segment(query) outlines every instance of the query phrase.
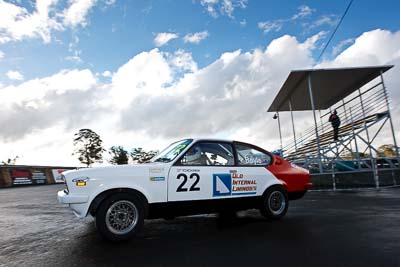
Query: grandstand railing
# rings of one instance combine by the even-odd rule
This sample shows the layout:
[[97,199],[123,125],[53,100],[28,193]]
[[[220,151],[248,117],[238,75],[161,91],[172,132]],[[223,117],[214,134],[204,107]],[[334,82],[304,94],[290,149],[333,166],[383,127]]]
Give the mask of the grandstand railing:
[[[375,161],[372,156],[367,159],[359,157],[368,150],[372,153],[373,152],[390,168],[398,168],[398,160],[384,157],[372,144],[390,116],[388,109],[388,101],[383,80],[364,90],[360,89],[349,96],[347,100],[342,100],[328,110],[320,112],[319,121],[321,122],[314,127],[307,129],[296,138],[292,138],[287,145],[282,147],[282,151],[285,158],[292,162],[299,164],[312,170],[317,168],[319,160],[322,164],[323,168],[323,172],[332,172],[332,165],[351,171],[357,169],[366,168],[370,169],[379,168],[376,158]],[[333,130],[330,122],[328,122],[328,117],[333,109],[336,109],[341,119],[341,126],[339,129],[339,141],[333,141]],[[379,128],[370,139],[369,132],[374,125]],[[351,157],[345,159],[343,155],[346,151]],[[319,134],[319,144],[317,143],[316,132]],[[353,161],[356,162],[349,167],[348,164]],[[367,138],[363,135],[367,132]],[[358,149],[358,141],[361,145]]]

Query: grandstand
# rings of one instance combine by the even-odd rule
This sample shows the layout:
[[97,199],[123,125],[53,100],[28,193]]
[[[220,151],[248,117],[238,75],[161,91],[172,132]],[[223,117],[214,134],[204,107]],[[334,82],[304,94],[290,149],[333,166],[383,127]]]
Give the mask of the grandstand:
[[[299,70],[291,72],[269,108],[267,112],[275,112],[274,118],[278,118],[282,156],[292,162],[309,169],[314,176],[337,175],[341,173],[351,173],[355,174],[368,172],[373,175],[375,187],[380,187],[378,169],[385,168],[386,171],[399,171],[399,154],[390,109],[388,96],[383,77],[383,73],[391,69],[392,65],[376,66],[349,68]],[[296,136],[295,124],[292,113],[297,111],[313,111],[314,125]],[[282,145],[279,112],[290,111],[293,133],[293,138],[286,144]],[[333,137],[333,130],[328,118],[333,110],[337,110],[341,120],[341,125],[339,129],[339,140],[335,141]],[[378,147],[390,134],[395,150],[395,156],[387,157],[378,151]]]

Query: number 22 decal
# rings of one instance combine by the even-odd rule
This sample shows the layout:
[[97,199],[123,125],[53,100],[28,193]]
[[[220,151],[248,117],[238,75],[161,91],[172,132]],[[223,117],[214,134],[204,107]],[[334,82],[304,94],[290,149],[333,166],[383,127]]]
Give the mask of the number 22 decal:
[[178,187],[176,191],[179,192],[196,191],[200,191],[200,187],[196,187],[200,179],[200,176],[196,173],[194,173],[190,174],[189,179],[193,179],[194,178],[196,179],[192,185],[191,184],[190,188],[184,187],[187,182],[188,178],[186,174],[184,173],[180,173],[179,175],[178,173],[177,179],[179,179],[183,178],[183,180],[181,184]]

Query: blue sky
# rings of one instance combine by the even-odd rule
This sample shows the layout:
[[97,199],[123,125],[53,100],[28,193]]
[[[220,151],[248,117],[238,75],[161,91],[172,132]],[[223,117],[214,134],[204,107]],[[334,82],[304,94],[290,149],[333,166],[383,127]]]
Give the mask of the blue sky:
[[[264,47],[272,40],[284,34],[290,34],[302,40],[323,30],[330,34],[349,1],[243,1],[243,6],[236,6],[231,14],[221,11],[221,4],[215,4],[216,15],[211,15],[200,1],[160,1],[118,1],[110,5],[100,1],[90,9],[85,19],[86,27],[79,26],[61,31],[51,32],[52,42],[45,44],[41,38],[33,38],[2,44],[0,50],[6,55],[0,67],[0,79],[3,84],[10,83],[5,74],[10,69],[18,70],[27,79],[46,76],[66,68],[89,68],[96,72],[116,69],[126,60],[139,53],[155,47],[154,40],[156,34],[162,32],[178,33],[179,38],[172,40],[161,48],[162,51],[174,51],[178,49],[184,49],[191,52],[199,67],[203,67],[218,58],[224,52],[239,49],[250,51],[259,47]],[[342,26],[335,37],[325,56],[329,57],[329,53],[340,41],[352,38],[359,33],[378,28],[397,30],[400,25],[397,16],[400,9],[400,2],[391,0],[381,1],[359,1],[355,0]],[[207,31],[209,36],[198,44],[185,43],[182,39],[185,34]],[[265,34],[258,26],[258,22],[273,22],[282,21],[281,29],[273,29]],[[35,12],[34,1],[20,1],[19,5],[31,12]],[[311,9],[310,13],[296,19],[292,19],[305,5]],[[67,60],[74,55],[74,51],[79,51],[80,62]],[[318,26],[314,23],[323,18],[327,18],[326,22]],[[67,5],[56,4],[61,8]],[[322,47],[326,39],[320,42]],[[313,52],[318,54],[318,49]]]
[[[123,145],[129,148],[140,146],[157,149],[178,138],[190,136],[230,137],[256,143],[272,150],[277,144],[277,133],[274,124],[266,119],[262,112],[271,101],[279,87],[292,69],[315,67],[317,58],[350,1],[319,1],[191,0],[126,1],[118,0],[72,0],[68,1],[48,0],[27,1],[21,0],[0,1],[0,124],[8,126],[0,131],[0,160],[16,155],[20,156],[20,163],[76,165],[76,160],[71,157],[71,137],[79,128],[90,127],[99,132],[108,147],[112,145]],[[385,64],[395,64],[400,61],[400,2],[392,0],[372,1],[354,0],[347,15],[320,62],[322,67]],[[394,87],[399,84],[399,72],[395,67],[388,75],[388,83],[395,104],[400,97]],[[59,157],[45,156],[60,150]]]

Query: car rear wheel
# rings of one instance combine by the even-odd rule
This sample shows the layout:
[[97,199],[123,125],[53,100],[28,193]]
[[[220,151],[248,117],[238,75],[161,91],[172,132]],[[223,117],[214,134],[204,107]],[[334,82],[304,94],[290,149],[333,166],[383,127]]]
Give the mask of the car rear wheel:
[[116,241],[127,240],[137,233],[143,225],[144,221],[144,203],[136,195],[125,193],[118,193],[113,195],[112,195],[101,203],[96,214],[96,225],[101,236],[110,241]]
[[289,205],[288,196],[286,190],[280,186],[273,186],[266,191],[263,195],[262,203],[260,209],[262,215],[269,219],[279,219],[283,217],[286,213]]

